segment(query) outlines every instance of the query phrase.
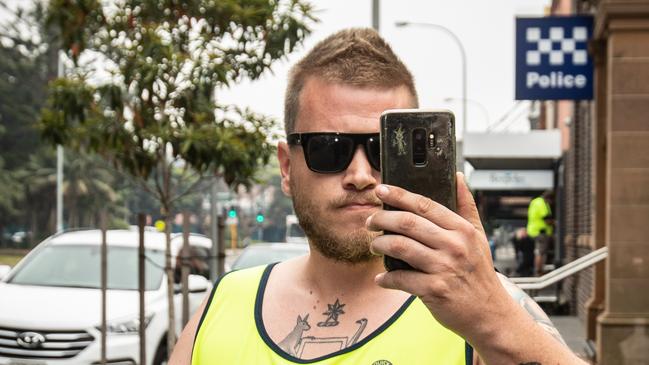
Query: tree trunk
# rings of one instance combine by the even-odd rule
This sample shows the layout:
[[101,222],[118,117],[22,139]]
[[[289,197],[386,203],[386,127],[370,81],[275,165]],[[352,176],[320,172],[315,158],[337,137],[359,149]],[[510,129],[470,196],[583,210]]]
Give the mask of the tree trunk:
[[171,262],[171,229],[172,221],[170,212],[166,212],[165,217],[166,252],[165,269],[167,278],[168,300],[168,326],[167,341],[168,359],[170,356],[176,341],[175,337],[175,316],[174,295],[175,291],[174,284],[174,274]]
[[174,292],[174,275],[171,258],[171,239],[172,213],[170,205],[171,189],[171,168],[163,161],[161,164],[161,175],[163,179],[163,188],[162,205],[163,215],[165,222],[166,247],[165,264],[165,269],[167,278],[168,312],[167,354],[167,358],[169,358],[176,342],[175,319]]
[[191,252],[189,246],[189,213],[185,210],[182,215],[183,219],[183,243],[181,253],[181,277],[182,299],[182,328],[186,325],[189,319],[189,301],[188,278],[190,271],[189,263]]

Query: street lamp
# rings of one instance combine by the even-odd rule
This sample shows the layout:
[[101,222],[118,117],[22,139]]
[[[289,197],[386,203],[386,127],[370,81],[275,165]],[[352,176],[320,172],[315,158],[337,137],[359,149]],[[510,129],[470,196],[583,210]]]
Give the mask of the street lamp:
[[[488,128],[490,123],[491,118],[490,120],[489,114],[485,106],[480,102],[474,99],[466,99],[467,102],[472,104],[478,107],[481,111],[483,115],[486,124],[486,128]],[[446,103],[448,103],[458,101],[462,101],[462,99],[460,98],[451,97],[447,97],[442,100]]]
[[[432,23],[399,21],[394,23],[397,27],[416,26],[433,28],[441,31],[451,37],[451,38],[457,45],[461,53],[462,69],[462,117],[463,115],[462,124],[462,131],[461,135],[462,139],[462,145],[464,142],[464,136],[466,131],[467,115],[467,69],[466,54],[462,43],[458,37],[449,29],[441,25]],[[461,159],[458,164],[461,170],[464,171],[463,151],[461,151]]]

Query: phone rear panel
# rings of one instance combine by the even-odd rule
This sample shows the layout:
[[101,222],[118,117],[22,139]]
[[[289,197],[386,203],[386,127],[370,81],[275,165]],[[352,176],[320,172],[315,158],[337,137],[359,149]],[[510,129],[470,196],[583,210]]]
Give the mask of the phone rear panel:
[[[381,165],[382,183],[402,187],[411,192],[425,196],[441,204],[454,211],[456,210],[456,167],[454,118],[453,113],[446,111],[400,110],[392,110],[384,113],[381,117]],[[413,269],[407,262],[388,256],[384,256],[384,265],[388,271],[401,269],[408,270]],[[390,210],[396,209],[384,203],[384,209]]]
[[[384,113],[381,118],[381,164],[382,182],[388,184],[402,187],[412,192],[429,197],[454,211],[456,210],[456,189],[455,184],[456,162],[454,119],[453,113],[446,111],[404,111],[393,111]],[[415,163],[413,143],[413,130],[422,128],[426,130],[427,141],[426,160],[424,164]],[[386,205],[384,209],[393,209]]]

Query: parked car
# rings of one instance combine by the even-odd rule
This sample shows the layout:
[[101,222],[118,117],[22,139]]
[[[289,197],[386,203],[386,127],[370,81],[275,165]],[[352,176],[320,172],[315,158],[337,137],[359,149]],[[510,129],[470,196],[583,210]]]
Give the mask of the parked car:
[[306,236],[304,231],[300,225],[298,219],[296,215],[286,215],[286,234],[285,238],[286,242],[291,243],[308,243]]
[[236,259],[232,265],[231,270],[236,270],[277,262],[283,261],[290,258],[305,255],[309,252],[309,245],[305,243],[255,243],[248,246],[241,252],[240,256]]
[[[97,230],[80,230],[61,233],[46,239],[19,262],[0,282],[0,364],[77,365],[100,364],[101,347],[101,313],[100,262],[101,232]],[[107,364],[136,364],[139,360],[139,345],[138,250],[139,234],[137,230],[107,230]],[[147,365],[162,365],[166,358],[166,334],[168,326],[167,283],[164,269],[166,236],[162,233],[145,231],[145,305]],[[211,283],[205,278],[208,274],[207,263],[211,242],[207,237],[191,234],[189,238],[192,258],[191,262],[193,275],[189,275],[189,290],[190,313],[195,311],[211,288]],[[177,289],[174,300],[176,319],[176,332],[181,332],[182,297]],[[182,235],[173,235],[171,242],[171,255],[177,256],[182,247]]]

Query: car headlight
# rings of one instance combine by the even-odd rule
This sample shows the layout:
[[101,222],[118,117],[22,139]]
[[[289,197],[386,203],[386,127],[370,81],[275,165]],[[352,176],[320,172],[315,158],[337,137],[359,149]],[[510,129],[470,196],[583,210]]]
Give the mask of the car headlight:
[[[106,327],[107,333],[112,334],[138,334],[140,321],[139,316],[126,320],[120,320],[108,322]],[[145,329],[152,319],[155,314],[151,314],[145,317]],[[101,326],[97,326],[96,328],[101,331]]]

